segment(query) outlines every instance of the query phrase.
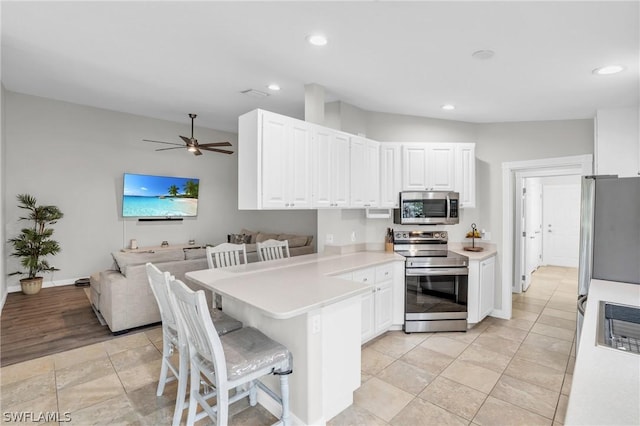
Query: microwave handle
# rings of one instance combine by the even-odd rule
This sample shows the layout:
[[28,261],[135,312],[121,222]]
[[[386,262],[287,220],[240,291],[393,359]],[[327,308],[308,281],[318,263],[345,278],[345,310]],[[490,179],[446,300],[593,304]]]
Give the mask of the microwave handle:
[[445,218],[447,218],[447,220],[450,216],[450,197],[447,193],[446,198],[446,213]]

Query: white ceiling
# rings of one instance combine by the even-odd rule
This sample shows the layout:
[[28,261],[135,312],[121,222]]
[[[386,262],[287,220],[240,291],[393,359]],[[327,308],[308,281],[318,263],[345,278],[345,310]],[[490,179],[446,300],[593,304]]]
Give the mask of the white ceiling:
[[[640,10],[638,1],[542,2],[383,2],[12,2],[2,1],[2,82],[8,90],[131,113],[188,123],[187,112],[199,113],[196,125],[237,132],[237,116],[257,107],[303,118],[305,84],[315,83],[325,87],[328,100],[341,100],[367,110],[476,122],[493,122],[593,118],[596,109],[637,105],[639,101]],[[283,89],[262,100],[240,95],[240,91],[251,88],[268,92],[267,85],[276,81]],[[615,76],[593,76],[592,69],[612,63],[623,64],[627,70]],[[330,41],[322,49],[307,44],[304,37],[313,32],[323,32]],[[495,50],[495,58],[483,61],[472,58],[472,52],[482,49]],[[446,103],[456,104],[457,110],[446,112],[439,107]]]

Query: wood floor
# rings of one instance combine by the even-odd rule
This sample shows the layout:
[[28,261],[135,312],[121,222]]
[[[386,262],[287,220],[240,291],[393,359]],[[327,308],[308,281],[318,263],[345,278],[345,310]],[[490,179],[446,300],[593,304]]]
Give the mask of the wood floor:
[[0,319],[1,344],[0,349],[0,363],[2,367],[19,362],[111,339],[112,334],[107,326],[101,326],[93,311],[83,288],[72,285],[44,288],[37,294],[28,296],[21,293],[12,293],[8,294]]

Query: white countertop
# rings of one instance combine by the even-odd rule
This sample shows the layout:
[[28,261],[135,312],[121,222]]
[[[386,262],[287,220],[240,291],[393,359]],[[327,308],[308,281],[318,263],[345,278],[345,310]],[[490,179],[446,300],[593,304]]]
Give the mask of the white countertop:
[[471,242],[466,243],[454,242],[449,242],[449,250],[451,251],[468,257],[470,261],[481,261],[491,257],[497,254],[496,245],[491,243],[482,242],[476,241],[475,245],[479,247],[483,247],[485,249],[480,252],[475,252],[463,250],[465,246],[471,246]]
[[396,261],[404,261],[403,257],[391,252],[357,252],[352,254],[338,255],[310,254],[275,261],[251,263],[235,267],[187,272],[186,277],[226,297],[232,298],[248,304],[262,311],[267,316],[278,319],[287,319],[337,302],[366,292],[370,286],[337,278],[331,276],[354,270]]
[[598,280],[591,280],[586,309],[574,371],[572,386],[564,425],[640,425],[640,355],[595,345],[599,312],[599,302],[604,301],[640,307],[640,285]]

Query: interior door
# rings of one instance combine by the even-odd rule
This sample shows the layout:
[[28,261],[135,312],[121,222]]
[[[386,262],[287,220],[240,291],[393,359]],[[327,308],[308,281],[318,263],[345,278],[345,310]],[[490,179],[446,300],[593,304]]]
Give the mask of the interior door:
[[580,220],[580,205],[581,189],[580,184],[563,184],[561,185],[543,185],[543,262],[547,265],[578,267]]
[[524,212],[525,212],[525,238],[524,242],[525,252],[525,261],[524,272],[525,278],[523,290],[527,289],[531,280],[531,275],[540,265],[542,253],[542,238],[541,234],[542,226],[542,185],[538,182],[532,179],[527,179],[527,190],[525,195],[526,199]]

